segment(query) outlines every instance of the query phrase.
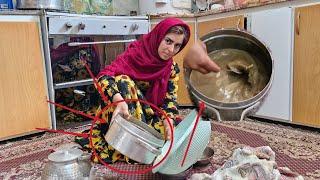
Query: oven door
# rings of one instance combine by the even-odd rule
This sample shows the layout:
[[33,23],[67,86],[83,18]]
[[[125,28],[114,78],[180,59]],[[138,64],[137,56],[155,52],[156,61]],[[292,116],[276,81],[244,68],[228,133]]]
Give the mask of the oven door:
[[[118,55],[124,51],[129,43],[134,41],[140,36],[149,32],[150,26],[147,16],[134,16],[130,17],[122,16],[100,16],[78,15],[59,13],[47,13],[46,23],[49,48],[48,46],[49,56],[47,66],[47,71],[51,77],[48,78],[49,92],[49,99],[52,104],[50,105],[53,128],[58,129],[66,128],[71,125],[80,124],[84,122],[91,121],[92,119],[82,116],[59,107],[61,105],[93,116],[101,98],[94,86],[92,77],[97,75],[99,71],[112,62]],[[88,65],[88,70],[84,64]]]

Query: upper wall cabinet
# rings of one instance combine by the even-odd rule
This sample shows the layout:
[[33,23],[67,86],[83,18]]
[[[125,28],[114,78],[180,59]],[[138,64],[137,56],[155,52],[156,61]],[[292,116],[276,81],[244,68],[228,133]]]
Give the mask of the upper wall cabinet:
[[320,19],[319,21],[320,13],[320,4],[304,7],[296,8],[294,13],[295,17],[294,50],[293,87],[293,115],[292,120],[296,123],[320,127]]
[[42,52],[42,48],[40,26],[40,21],[38,16],[8,16],[2,15],[0,18],[0,59],[1,59],[0,74],[0,140],[16,136],[33,132],[37,126],[45,128],[51,127],[49,108],[47,101],[48,97],[48,93],[45,70],[44,59]]
[[198,18],[197,29],[197,37],[199,38],[207,34],[212,31],[223,28],[238,28],[243,29],[244,27],[244,16],[242,15],[238,15],[240,16],[236,16],[221,18],[218,19],[210,18],[210,16],[200,17]]
[[271,88],[267,97],[262,105],[256,113],[256,116],[281,120],[285,120],[287,121],[291,119],[291,86],[292,52],[293,17],[293,13],[292,8],[285,7],[287,8],[282,8],[270,10],[256,12],[248,15],[248,30],[267,46],[271,50],[271,55],[274,61],[274,77]]

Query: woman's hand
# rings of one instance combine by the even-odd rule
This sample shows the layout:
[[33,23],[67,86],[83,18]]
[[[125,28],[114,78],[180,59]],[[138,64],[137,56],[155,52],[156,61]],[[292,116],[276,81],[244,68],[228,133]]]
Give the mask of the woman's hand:
[[[168,122],[165,118],[164,120],[164,124],[165,138],[167,140],[171,140],[172,138],[170,137],[172,137],[169,123]],[[173,121],[170,117],[169,119],[170,123],[173,128],[174,131],[173,122]]]
[[198,71],[204,74],[206,74],[212,72],[216,72],[220,71],[220,67],[214,62],[211,60],[207,53],[206,47],[204,43],[203,42],[199,40],[190,48],[184,57],[183,62],[183,66],[186,68],[190,68],[190,69]]
[[[119,102],[116,107],[113,113],[111,121],[116,117],[116,115],[120,113],[120,114],[124,116],[123,117],[127,119],[130,116],[127,103],[124,100],[123,102]],[[114,95],[112,102],[115,102],[123,100],[123,99],[120,93],[118,93]]]

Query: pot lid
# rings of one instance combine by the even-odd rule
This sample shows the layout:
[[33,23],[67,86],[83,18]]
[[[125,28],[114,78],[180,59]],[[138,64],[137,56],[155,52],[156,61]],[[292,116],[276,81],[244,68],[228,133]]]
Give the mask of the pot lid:
[[74,149],[61,150],[51,153],[48,157],[49,160],[55,162],[64,162],[74,160],[80,157],[83,153],[83,151],[79,149],[73,148]]
[[[174,131],[174,139],[172,148],[166,159],[160,164],[156,167],[152,169],[153,174],[157,172],[164,174],[177,174],[182,172],[189,168],[193,164],[202,156],[202,153],[209,142],[211,134],[211,125],[210,121],[201,121],[201,116],[196,130],[193,137],[192,142],[183,166],[180,165],[183,159],[192,131],[194,127],[197,114],[196,110],[192,110],[178,125]],[[154,166],[161,161],[169,149],[171,141],[167,141],[161,150],[161,155],[157,156],[153,164]]]

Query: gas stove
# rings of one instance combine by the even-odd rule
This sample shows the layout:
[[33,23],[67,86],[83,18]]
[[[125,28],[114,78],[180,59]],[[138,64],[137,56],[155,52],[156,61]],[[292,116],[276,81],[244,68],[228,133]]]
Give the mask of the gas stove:
[[106,16],[84,15],[74,14],[54,12],[47,12],[48,22],[48,31],[50,35],[131,35],[144,34],[148,33],[149,29],[149,22],[147,16]]

